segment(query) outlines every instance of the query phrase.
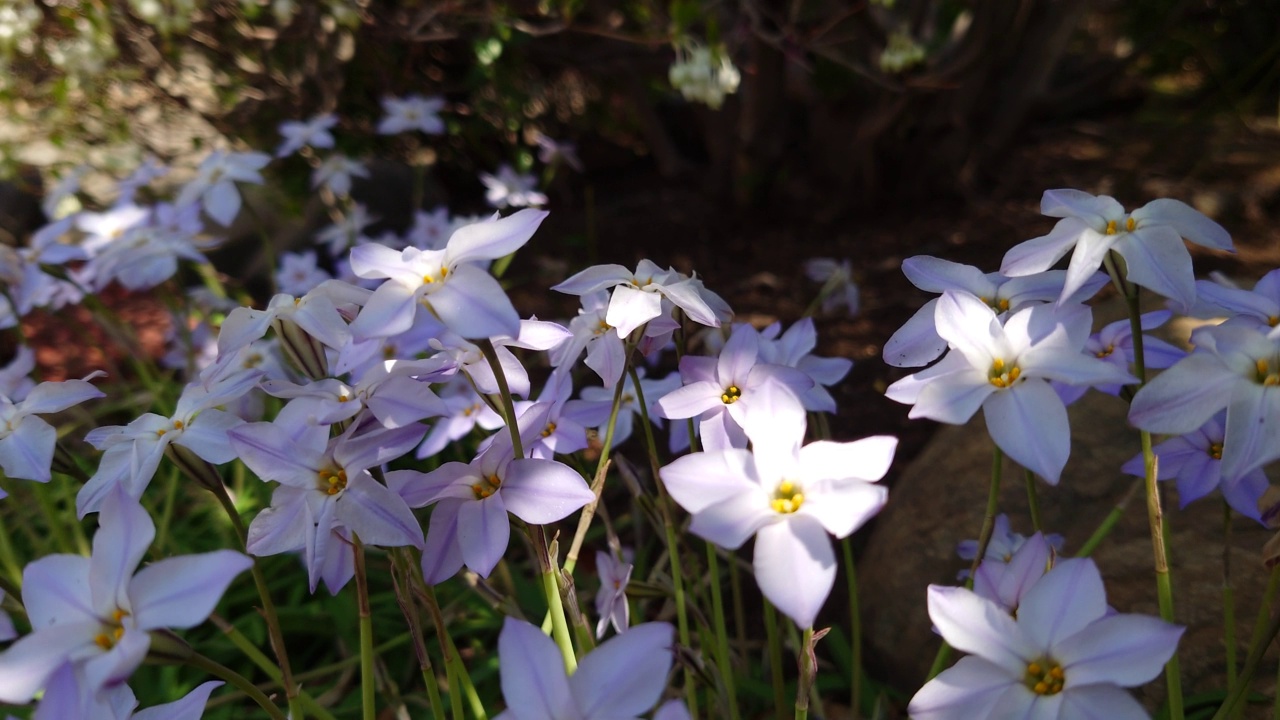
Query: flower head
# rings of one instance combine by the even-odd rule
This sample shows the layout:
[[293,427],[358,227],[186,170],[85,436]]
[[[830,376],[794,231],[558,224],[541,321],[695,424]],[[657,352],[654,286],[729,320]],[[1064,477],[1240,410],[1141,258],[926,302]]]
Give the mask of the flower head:
[[381,101],[386,114],[377,126],[377,133],[382,134],[397,134],[408,131],[417,130],[427,134],[442,134],[445,130],[444,122],[440,119],[439,114],[444,105],[444,100],[439,97],[425,97],[415,94],[401,98],[387,97]]

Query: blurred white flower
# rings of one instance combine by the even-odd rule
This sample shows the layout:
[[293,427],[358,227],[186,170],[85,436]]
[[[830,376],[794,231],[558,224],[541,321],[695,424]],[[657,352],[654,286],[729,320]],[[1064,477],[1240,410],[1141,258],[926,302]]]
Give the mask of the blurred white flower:
[[523,207],[547,204],[547,196],[536,189],[537,179],[531,174],[519,173],[507,164],[501,164],[495,174],[481,173],[480,178],[487,188],[486,199],[490,205],[498,208],[511,207]]

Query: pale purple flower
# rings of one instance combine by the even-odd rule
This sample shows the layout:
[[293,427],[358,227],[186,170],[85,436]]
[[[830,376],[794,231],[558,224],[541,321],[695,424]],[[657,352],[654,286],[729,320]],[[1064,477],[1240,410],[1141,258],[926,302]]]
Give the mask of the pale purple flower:
[[450,410],[430,388],[430,381],[438,378],[441,364],[434,358],[423,361],[403,360],[387,360],[369,367],[359,379],[349,384],[336,378],[326,378],[300,385],[287,380],[266,380],[261,383],[261,390],[275,397],[289,399],[290,411],[310,424],[328,425],[349,420],[365,409],[384,426],[391,429],[412,425],[423,419],[446,415]]
[[1198,307],[1195,309],[1204,314],[1226,313],[1230,316],[1227,322],[1252,324],[1267,332],[1280,325],[1280,270],[1272,270],[1259,279],[1251,291],[1212,281],[1196,281]]
[[997,446],[1022,466],[1044,477],[1051,484],[1057,483],[1070,451],[1069,427],[1065,405],[1049,384],[1050,380],[1076,384],[1137,383],[1136,379],[1107,362],[1081,352],[1089,333],[1091,314],[1084,306],[1068,306],[1059,311],[1052,305],[1035,305],[1011,314],[1003,325],[989,305],[971,294],[946,291],[938,301],[935,320],[938,332],[953,348],[942,360],[920,372],[897,381],[885,391],[888,398],[914,406],[908,417],[922,417],[953,424],[966,423],[979,408],[983,409],[988,430]]
[[850,259],[837,260],[830,258],[812,258],[804,263],[805,274],[810,280],[823,284],[820,293],[822,297],[821,312],[829,314],[842,306],[850,316],[856,315],[860,307],[860,290],[853,277],[852,267]]
[[[1134,362],[1134,347],[1130,321],[1126,319],[1108,324],[1090,336],[1085,344],[1084,351],[1113,365],[1122,372],[1129,372]],[[1161,339],[1143,334],[1144,366],[1147,370],[1169,368],[1188,353]],[[1054,388],[1065,403],[1070,404],[1079,399],[1087,390],[1089,386],[1054,383]],[[1146,330],[1154,329],[1164,324],[1172,315],[1166,310],[1143,314],[1141,318],[1141,329]],[[1109,383],[1093,386],[1099,391],[1114,396],[1120,393],[1122,385],[1115,383]]]
[[629,606],[626,595],[626,588],[633,570],[633,565],[618,559],[610,552],[596,551],[596,565],[601,585],[595,597],[595,606],[598,619],[596,630],[597,639],[603,637],[609,625],[613,626],[615,633],[622,634],[629,628]]
[[326,187],[338,197],[349,197],[352,188],[353,178],[369,178],[369,172],[364,164],[340,154],[333,154],[328,157],[312,172],[311,183],[312,188]]
[[[962,291],[976,296],[993,309],[1002,320],[1009,314],[1029,305],[1053,301],[1061,295],[1066,276],[1065,271],[1048,271],[1022,277],[1007,277],[999,273],[984,273],[975,267],[929,256],[915,256],[902,261],[902,271],[913,285],[928,292]],[[940,337],[935,327],[936,299],[930,299],[885,343],[883,354],[884,362],[899,367],[920,367],[928,364],[940,356],[947,348],[947,341]],[[1082,303],[1108,282],[1105,274],[1094,272],[1068,300]]]
[[550,356],[553,367],[572,366],[585,349],[587,354],[585,364],[599,376],[606,387],[615,386],[624,371],[626,359],[624,342],[615,329],[606,322],[605,317],[609,304],[609,294],[604,289],[582,295],[582,307],[568,325],[572,337],[555,349]]
[[665,270],[648,260],[641,260],[634,273],[619,265],[599,265],[588,268],[550,288],[563,293],[582,296],[613,287],[605,320],[622,337],[629,336],[634,329],[652,320],[670,314],[671,305],[678,307],[691,319],[703,325],[718,327],[724,319],[713,305],[719,305],[704,296],[705,289],[701,284],[671,269]]
[[907,711],[915,720],[969,720],[973,718],[1015,718],[1043,720],[1071,717],[1134,720],[1148,718],[1146,711],[1124,688],[1140,685],[1154,679],[1175,650],[1184,629],[1150,616],[1108,613],[1102,578],[1090,559],[1063,559],[1022,595],[1016,618],[992,601],[965,589],[931,585],[928,590],[929,614],[937,629],[952,647],[970,654],[917,691]]
[[421,427],[413,426],[391,430],[354,423],[340,436],[330,439],[328,426],[310,424],[286,408],[273,423],[251,423],[226,433],[236,454],[260,479],[280,482],[273,495],[271,506],[256,515],[248,530],[247,551],[259,557],[303,550],[312,593],[316,588],[333,543],[342,542],[335,531],[345,529],[355,533],[368,545],[386,547],[407,546],[422,547],[421,527],[404,500],[372,477],[367,469],[400,457],[418,443],[422,435]]
[[[509,348],[520,348],[528,350],[549,351],[563,343],[570,337],[569,331],[557,323],[532,319],[522,319],[519,324],[518,336],[512,337],[504,333],[492,336],[491,341],[508,384],[509,391],[514,395],[526,397],[530,394],[531,388],[527,370]],[[479,392],[492,395],[499,393],[500,388],[493,370],[477,345],[452,332],[445,331],[430,344],[441,352],[438,356],[450,357],[456,366],[469,376]]]
[[408,131],[417,130],[427,134],[443,134],[445,130],[444,122],[440,119],[439,114],[444,105],[444,100],[437,96],[429,97],[413,94],[403,98],[387,97],[381,101],[385,114],[377,126],[377,134],[397,134]]
[[368,291],[338,280],[329,280],[321,283],[299,298],[283,293],[273,296],[265,310],[242,307],[233,309],[222,323],[218,338],[219,355],[232,353],[264,336],[268,330],[274,328],[278,337],[299,345],[306,335],[325,347],[336,350],[343,348],[350,341],[350,333],[342,308],[362,306],[372,294]]
[[1015,615],[1024,595],[1047,571],[1054,559],[1055,545],[1041,533],[1037,533],[1018,544],[1017,549],[1005,555],[993,557],[989,551],[980,564],[974,577],[973,590],[979,596],[995,602],[1011,614]]
[[429,212],[415,210],[413,224],[406,234],[405,238],[408,245],[424,250],[443,250],[453,230],[453,225],[446,207],[440,206]]
[[1251,471],[1280,456],[1280,338],[1270,338],[1262,329],[1244,324],[1201,327],[1192,333],[1193,352],[1146,384],[1135,396],[1130,408],[1129,419],[1136,427],[1152,432],[1173,435],[1184,435],[1198,430],[1220,411],[1226,409],[1225,433],[1221,455],[1221,476],[1224,483],[1235,483]]
[[67,720],[73,718],[84,718],[96,720],[200,720],[211,693],[225,683],[219,681],[205,682],[177,701],[136,710],[137,699],[128,685],[122,684],[101,692],[91,692],[86,686],[84,672],[73,663],[64,663],[49,679],[43,698],[32,716],[33,720]]
[[117,186],[120,193],[116,204],[133,203],[138,190],[149,185],[157,179],[169,173],[169,168],[163,165],[154,156],[148,155],[134,170],[129,176],[119,182]]
[[503,335],[517,337],[520,331],[520,318],[501,286],[480,264],[510,254],[525,245],[547,215],[545,211],[525,209],[511,215],[465,226],[454,232],[443,251],[424,251],[410,246],[399,252],[380,245],[360,245],[351,251],[351,268],[358,277],[373,279],[386,278],[377,288],[351,326],[352,333],[358,339],[396,335],[410,328],[420,308],[432,313],[448,328],[464,338],[475,339]]
[[[1222,474],[1226,413],[1220,411],[1199,428],[1191,432],[1168,439],[1152,448],[1158,459],[1158,480],[1175,479],[1181,507],[1185,507],[1191,502],[1207,495],[1219,487],[1228,505],[1241,514],[1261,522],[1261,514],[1257,504],[1270,483],[1260,467],[1247,471],[1237,479],[1229,480]],[[1141,477],[1145,476],[1144,459],[1139,453],[1120,468],[1124,473]]]
[[[581,389],[580,400],[566,402],[566,412],[572,412],[585,426],[598,428],[600,440],[604,440],[615,391],[614,387],[588,386]],[[629,374],[622,378],[623,388],[614,429],[612,447],[616,447],[630,437],[636,420],[642,419],[642,412],[638,394]],[[647,378],[642,368],[638,368],[637,373],[647,406],[644,410],[655,426],[661,427],[662,423],[656,412],[656,400],[681,386],[679,373],[672,373],[663,378]]]
[[286,121],[280,124],[279,131],[283,139],[275,154],[278,159],[293,154],[305,146],[316,148],[330,148],[334,146],[334,139],[329,130],[337,124],[338,118],[330,112],[313,117],[306,121]]
[[573,143],[566,141],[558,141],[538,131],[534,140],[539,148],[538,157],[539,161],[545,164],[554,166],[560,163],[566,164],[577,172],[583,172],[583,166],[577,154],[577,148]]
[[506,163],[500,165],[495,174],[481,173],[480,179],[486,188],[486,200],[493,207],[498,208],[535,206],[547,204],[547,195],[537,191],[537,179],[531,173],[520,173]]
[[80,246],[91,256],[95,256],[109,245],[124,238],[132,229],[144,225],[150,218],[151,208],[130,204],[119,204],[102,213],[84,212],[73,217],[76,228],[85,233]]
[[196,243],[202,229],[197,205],[176,206],[163,204],[156,206],[147,221],[130,227],[124,235],[109,243],[100,246],[84,270],[95,290],[101,290],[114,281],[131,291],[145,290],[157,286],[177,273],[179,259],[202,264],[209,262]]
[[[1011,529],[1008,515],[1001,513],[995,517],[993,530],[983,557],[984,562],[990,560],[1008,564],[1014,555],[1026,542],[1027,538]],[[979,543],[975,538],[958,542],[956,549],[958,557],[963,560],[972,561],[977,555]],[[1064,541],[1063,535],[1052,534],[1045,537],[1049,544],[1055,551],[1060,551]],[[967,576],[967,570],[960,574],[961,579]]]
[[801,403],[806,411],[835,413],[837,409],[836,401],[827,389],[842,380],[852,368],[854,362],[847,358],[826,358],[811,354],[817,343],[817,334],[813,318],[802,318],[779,336],[780,324],[774,323],[760,333],[760,355],[764,362],[787,366],[803,372],[812,382],[812,387],[800,394]]
[[216,150],[207,157],[198,168],[196,177],[185,185],[180,192],[175,204],[181,206],[199,201],[205,213],[223,226],[229,226],[238,214],[243,203],[235,182],[261,184],[265,181],[259,172],[272,158],[264,153],[252,152],[239,153]]
[[[508,511],[527,523],[541,525],[558,521],[592,501],[596,497],[578,472],[559,462],[529,458],[514,458],[509,433],[503,432],[494,436],[491,444],[469,463],[449,462],[428,473],[411,470],[393,471],[387,474],[388,487],[398,493],[412,508],[434,504],[422,557],[422,568],[425,581],[435,584],[449,579],[464,565],[486,578],[504,554],[510,538]],[[528,440],[542,431],[543,423],[527,423],[521,434],[522,440]]]
[[662,697],[673,660],[674,629],[667,623],[644,623],[607,641],[582,657],[572,677],[566,674],[563,658],[554,642],[536,627],[526,622],[508,617],[498,638],[499,665],[502,691],[508,708],[494,720],[613,720],[619,718],[634,718],[649,711]]
[[234,578],[253,563],[239,551],[223,550],[160,560],[134,573],[154,538],[155,526],[146,511],[119,487],[104,500],[91,557],[52,554],[30,563],[23,572],[23,599],[33,630],[0,655],[0,702],[28,703],[65,662],[74,662],[82,672],[91,693],[125,681],[141,663],[151,645],[150,631],[166,628],[190,628],[204,622]]
[[449,445],[470,433],[477,427],[489,431],[504,427],[503,418],[489,407],[464,376],[458,375],[440,389],[439,396],[447,408],[447,413],[434,421],[431,429],[417,450],[416,457],[423,459],[436,455]]
[[785,366],[759,362],[759,335],[753,327],[744,324],[736,326],[717,358],[687,355],[680,360],[680,373],[684,385],[658,399],[655,404],[659,417],[671,419],[698,418],[700,435],[707,449],[714,450],[745,446],[752,423],[804,424],[804,410],[799,398],[813,387],[813,381],[801,371]]
[[335,258],[345,255],[349,249],[355,246],[371,242],[371,239],[364,235],[364,230],[379,219],[370,215],[363,204],[354,203],[340,221],[325,228],[316,234],[315,239],[318,244],[326,245],[330,256]]
[[276,286],[282,293],[294,296],[302,296],[326,280],[331,279],[331,274],[317,266],[317,255],[313,249],[298,253],[288,252],[282,254],[279,259],[279,266],[275,275]]
[[1182,239],[1216,250],[1233,250],[1229,234],[1220,225],[1184,203],[1170,199],[1157,199],[1129,213],[1113,198],[1071,189],[1045,191],[1041,203],[1041,213],[1061,219],[1049,234],[1018,244],[1005,255],[1000,272],[1011,277],[1030,275],[1046,270],[1074,248],[1059,301],[1062,305],[1097,271],[1107,253],[1114,250],[1125,260],[1126,279],[1173,301],[1185,311],[1195,303],[1196,289],[1191,257]]
[[27,345],[23,344],[18,346],[9,364],[0,367],[0,395],[7,397],[14,403],[21,402],[37,384],[30,376],[35,367],[35,352]]
[[887,489],[875,483],[888,471],[898,439],[882,435],[848,443],[820,441],[801,446],[805,429],[803,422],[786,422],[770,428],[759,425],[759,434],[751,434],[752,449],[731,449],[687,455],[662,468],[659,475],[673,499],[693,516],[690,532],[732,551],[755,535],[753,563],[757,582],[764,596],[802,628],[810,628],[835,583],[836,562],[829,535],[844,539],[879,511],[887,499]]
[[184,388],[172,415],[167,417],[147,412],[125,426],[100,426],[87,434],[86,441],[104,452],[96,472],[77,494],[77,510],[79,518],[96,511],[115,486],[122,486],[132,498],[139,498],[152,480],[162,457],[171,451],[169,446],[176,445],[214,465],[229,462],[236,457],[227,440],[227,431],[243,423],[237,416],[218,408],[239,398],[255,387],[263,371],[250,369],[228,375],[215,384],[191,383]]
[[47,482],[52,478],[50,470],[57,438],[57,430],[38,415],[60,412],[91,399],[104,397],[103,393],[87,381],[103,373],[98,372],[80,380],[40,383],[26,393],[24,398],[16,402],[0,394],[0,466],[7,477]]

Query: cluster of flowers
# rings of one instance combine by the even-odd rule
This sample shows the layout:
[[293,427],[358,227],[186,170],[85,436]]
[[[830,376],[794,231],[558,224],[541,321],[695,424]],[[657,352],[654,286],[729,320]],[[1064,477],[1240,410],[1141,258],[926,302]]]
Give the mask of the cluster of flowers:
[[[637,420],[669,425],[672,452],[703,447],[662,469],[661,478],[676,501],[695,515],[692,531],[731,550],[757,534],[755,567],[762,590],[783,612],[810,628],[834,581],[835,561],[827,534],[846,537],[884,505],[886,491],[873,483],[887,471],[897,441],[891,438],[805,444],[805,413],[836,410],[828,387],[845,377],[852,361],[814,356],[817,335],[811,318],[784,327],[727,326],[733,310],[698,279],[642,260],[634,271],[616,264],[588,268],[553,288],[582,298],[582,308],[567,325],[520,317],[488,265],[524,247],[548,213],[526,209],[473,221],[449,220],[445,211],[420,216],[409,238],[364,238],[355,224],[316,239],[345,256],[347,278],[296,277],[262,309],[219,306],[226,316],[216,330],[205,323],[175,335],[171,362],[188,380],[170,411],[142,413],[125,425],[96,427],[84,438],[103,455],[76,498],[78,516],[99,515],[92,557],[50,556],[28,564],[21,593],[33,630],[0,655],[0,702],[27,703],[43,689],[40,717],[76,708],[86,717],[108,708],[125,718],[135,702],[125,682],[149,652],[185,652],[165,630],[201,623],[251,558],[230,550],[158,561],[133,574],[153,542],[154,526],[140,502],[165,457],[189,478],[217,492],[223,486],[219,466],[238,460],[275,488],[270,502],[248,525],[246,551],[256,557],[295,552],[305,563],[312,593],[322,581],[334,595],[355,576],[353,545],[418,548],[425,581],[443,583],[464,568],[486,578],[507,551],[511,528],[508,513],[533,526],[560,521],[597,498],[579,472],[556,458],[588,448],[594,427],[615,446],[629,438]],[[150,163],[123,184],[120,203],[106,212],[69,214],[38,234],[44,256],[15,252],[12,321],[43,298],[65,298],[115,282],[131,289],[150,287],[172,275],[179,260],[206,263],[195,239],[207,218],[229,225],[242,206],[236,182],[260,182],[266,154],[216,152],[171,203],[135,204],[139,191],[162,173]],[[672,659],[670,625],[629,626],[625,586],[632,568],[613,553],[602,553],[598,635],[611,625],[624,636],[597,649],[567,682],[528,670],[550,643],[539,631],[509,620],[500,643],[505,693],[516,717],[598,717],[600,712],[644,713],[659,700]],[[0,464],[8,477],[48,483],[55,463],[56,431],[41,417],[104,395],[87,378],[35,384],[29,350],[0,372],[6,423],[0,431]],[[432,100],[390,102],[380,131],[440,131]],[[709,356],[683,355],[677,373],[648,378],[684,327],[684,318],[709,328],[701,337]],[[430,472],[388,468],[435,456],[477,428],[493,431],[469,462],[444,462]],[[333,144],[328,118],[284,126],[278,156]],[[847,265],[825,260],[809,271],[846,304],[857,305]],[[598,675],[636,670],[636,657],[645,657],[643,681],[614,692]],[[536,399],[526,362],[540,351],[551,371]],[[581,357],[603,384],[575,390],[574,367]],[[285,401],[275,417],[264,416],[264,395]],[[183,700],[198,714],[211,685]],[[522,708],[533,694],[547,703],[544,716]],[[412,509],[433,507],[426,533]],[[0,639],[13,639],[14,626],[0,615]],[[493,397],[519,397],[509,415]],[[662,717],[680,717],[681,707],[660,709]]]

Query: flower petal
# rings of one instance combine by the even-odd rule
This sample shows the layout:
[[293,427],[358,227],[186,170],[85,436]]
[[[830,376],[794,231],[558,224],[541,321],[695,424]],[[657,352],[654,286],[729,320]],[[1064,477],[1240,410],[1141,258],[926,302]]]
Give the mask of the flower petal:
[[1066,410],[1062,401],[1046,381],[1030,379],[990,395],[983,406],[987,429],[996,444],[1011,458],[1026,468],[1038,474],[1051,484],[1056,485],[1070,453],[1070,428]]
[[537,628],[526,622],[507,616],[498,640],[498,650],[502,692],[510,713],[518,720],[579,720],[583,717],[574,703],[563,659],[554,642]]
[[795,514],[785,520],[761,528],[756,537],[753,563],[757,581],[763,594],[784,614],[793,619],[800,628],[811,628],[819,611],[829,595],[835,580],[835,557],[827,532],[817,520],[804,515]]
[[128,585],[137,567],[154,539],[155,529],[150,517],[137,500],[129,497],[120,485],[104,499],[99,516],[99,528],[93,539],[89,573],[90,586],[94,601],[94,609],[104,617],[117,609],[129,611]]
[[1002,668],[978,656],[968,656],[960,659],[952,666],[922,687],[911,700],[908,709],[909,716],[916,720],[966,720],[972,718],[992,718],[991,711],[1006,691],[1020,680]]
[[1103,617],[1107,610],[1105,592],[1100,574],[1092,560],[1085,558],[1060,559],[1024,596],[1018,612],[1017,625],[1043,651],[1053,652],[1059,642],[1074,635]]
[[505,552],[509,542],[510,530],[509,518],[500,493],[495,494],[482,500],[461,502],[458,513],[457,541],[460,546],[465,565],[486,579]]
[[138,572],[129,585],[134,617],[140,629],[149,630],[164,628],[190,628],[205,621],[236,576],[249,568],[253,560],[241,553],[229,550],[220,550],[207,553],[168,558],[152,564]]
[[580,473],[558,461],[523,458],[514,460],[508,465],[501,492],[507,510],[528,523],[545,524],[560,520],[594,500],[595,496]]
[[1013,618],[995,603],[963,588],[929,585],[928,590],[928,608],[929,616],[946,642],[955,648],[982,658],[998,667],[1010,677],[1020,680],[1025,673],[1027,662],[1040,654],[1041,650],[1029,644]]
[[1185,628],[1168,623],[1156,617],[1134,614],[1115,614],[1100,619],[1056,644],[1053,649],[1053,658],[1061,663],[1069,687],[1097,684],[1106,684],[1133,687],[1153,680],[1173,654]]
[[570,691],[584,717],[629,717],[641,715],[651,709],[661,699],[673,661],[674,630],[669,623],[652,622],[638,625],[602,644],[582,658],[579,668],[569,679]]
[[444,325],[463,338],[477,339],[501,336],[517,337],[520,332],[520,317],[499,283],[486,271],[474,265],[461,265],[456,268],[439,288],[425,296],[424,300]]

